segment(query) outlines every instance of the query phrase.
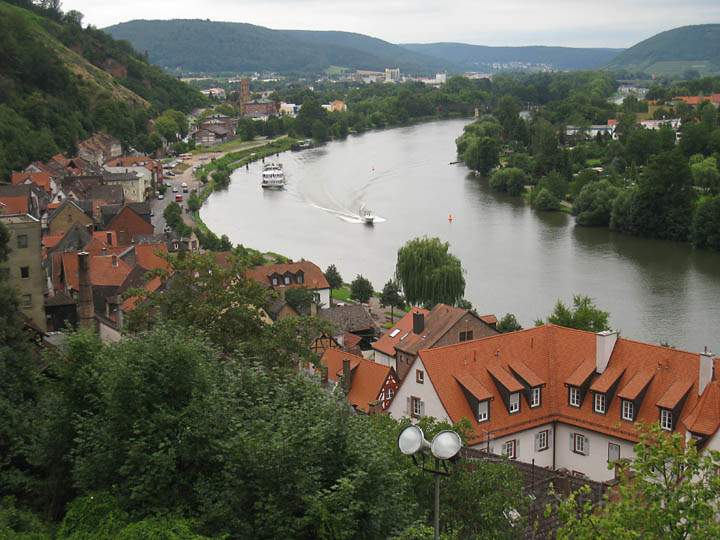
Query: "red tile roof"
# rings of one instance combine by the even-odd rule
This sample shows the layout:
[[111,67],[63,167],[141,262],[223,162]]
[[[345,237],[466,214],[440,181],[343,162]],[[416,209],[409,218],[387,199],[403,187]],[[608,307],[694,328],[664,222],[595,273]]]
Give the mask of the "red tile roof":
[[638,371],[638,372],[633,375],[620,390],[618,393],[618,397],[629,400],[634,401],[647,386],[651,381],[655,374],[654,370],[648,369]]
[[397,321],[394,326],[385,333],[376,341],[372,344],[372,348],[382,353],[392,357],[396,355],[395,347],[400,341],[405,334],[412,331],[413,323],[413,313],[422,313],[426,318],[430,311],[423,308],[414,307]]
[[[581,383],[593,376],[595,362],[596,334],[552,325],[538,327],[444,347],[422,350],[419,355],[431,383],[451,420],[456,423],[463,418],[469,418],[477,436],[469,442],[476,444],[482,441],[484,432],[492,431],[494,437],[500,437],[555,420],[632,441],[638,441],[637,423],[657,423],[659,419],[658,403],[670,406],[687,396],[680,413],[680,420],[684,420],[699,405],[698,386],[700,355],[674,349],[618,338],[608,364],[606,381],[622,370],[618,382],[621,395],[647,386],[643,399],[636,405],[636,423],[621,422],[621,400],[617,397],[609,400],[606,414],[596,414],[592,409],[592,400],[586,396],[580,407],[569,406],[566,381]],[[542,390],[541,406],[532,408],[522,398],[520,412],[509,415],[491,373],[517,389],[515,378],[509,375],[509,366],[520,360],[547,385]],[[470,375],[495,397],[491,403],[490,421],[479,424],[459,381]],[[704,426],[715,421],[715,417],[704,413],[701,422]],[[404,384],[413,384],[413,379],[405,379]],[[654,374],[647,385],[647,373]],[[716,410],[713,415],[720,416],[720,411]],[[676,427],[682,430],[680,421]]]
[[606,371],[594,380],[590,388],[591,391],[602,393],[607,393],[620,378],[625,370],[625,366],[614,365],[605,370]]
[[[141,296],[134,296],[126,298],[121,305],[121,310],[126,313],[133,311],[141,301]],[[143,287],[144,290],[149,293],[155,292],[157,290],[162,286],[162,280],[158,275],[146,283]]]
[[487,370],[493,378],[510,392],[519,392],[524,390],[524,386],[507,371],[504,367],[497,365],[488,365]]
[[508,364],[511,371],[525,381],[529,386],[534,387],[545,385],[545,380],[540,377],[531,370],[525,363],[520,360],[513,360]]
[[[115,255],[90,255],[90,278],[92,286],[121,286],[132,269],[127,263]],[[61,260],[62,268],[65,278],[65,282],[72,290],[79,291],[79,279],[78,252],[63,252],[55,255],[59,255]],[[56,289],[62,288],[61,284],[57,284]],[[53,269],[55,269],[55,262],[53,262]]]
[[468,373],[459,373],[455,378],[459,384],[479,401],[490,400],[493,396],[492,392],[489,390],[479,381],[472,375]]
[[28,180],[44,190],[49,194],[52,194],[51,179],[51,175],[47,172],[19,172],[13,171],[11,177],[11,184],[23,184]]
[[140,244],[135,246],[136,261],[138,265],[148,270],[162,269],[163,270],[170,270],[170,263],[161,255],[167,255],[168,252],[166,244],[162,243],[157,244]]
[[369,404],[379,399],[383,387],[389,375],[393,372],[392,368],[343,351],[339,349],[327,349],[321,360],[322,365],[328,367],[328,379],[335,382],[339,381],[343,371],[343,360],[348,358],[351,362],[350,366],[353,372],[351,386],[347,398],[350,403],[357,408],[369,412]]
[[28,196],[4,196],[0,198],[0,208],[2,209],[2,213],[9,215],[10,214],[28,214]]
[[498,323],[496,315],[492,314],[488,314],[486,315],[481,315],[480,318],[482,321],[489,325],[494,325]]
[[693,433],[708,436],[713,435],[720,427],[720,396],[720,384],[716,381],[711,381],[708,385],[700,400],[697,407],[693,411],[684,421],[686,428]]
[[266,286],[272,286],[271,277],[274,274],[282,275],[288,272],[292,274],[296,274],[301,270],[304,275],[303,284],[292,283],[289,285],[285,285],[281,282],[275,288],[292,288],[305,287],[309,289],[329,289],[330,286],[321,269],[316,265],[309,261],[299,261],[292,263],[278,264],[258,266],[251,268],[246,272],[246,276]]

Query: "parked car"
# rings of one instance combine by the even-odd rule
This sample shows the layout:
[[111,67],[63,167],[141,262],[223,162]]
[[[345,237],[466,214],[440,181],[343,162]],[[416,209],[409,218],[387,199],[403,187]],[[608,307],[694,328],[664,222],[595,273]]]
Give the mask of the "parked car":
[[175,173],[171,171],[169,171],[165,173],[165,176],[172,177],[176,176],[175,175]]
[[180,194],[176,194],[175,198],[175,202],[182,202],[183,200],[183,196]]
[[157,198],[159,199],[157,200],[162,200],[164,199],[164,195],[163,194],[159,194]]
[[172,192],[174,193],[178,193],[178,188],[175,186],[172,187]]

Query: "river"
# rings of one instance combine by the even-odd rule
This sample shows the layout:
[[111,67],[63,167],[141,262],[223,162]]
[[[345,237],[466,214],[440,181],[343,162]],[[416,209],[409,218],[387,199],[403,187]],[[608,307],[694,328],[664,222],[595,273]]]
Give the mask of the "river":
[[[302,152],[281,154],[278,159],[285,167],[289,184],[284,191],[263,191],[259,185],[261,163],[234,172],[229,190],[212,194],[201,211],[202,220],[218,235],[227,234],[232,242],[297,258],[311,259],[323,268],[334,263],[348,283],[359,273],[367,276],[378,290],[393,274],[397,249],[414,236],[437,236],[448,242],[466,270],[466,296],[481,313],[515,313],[523,326],[532,325],[535,318],[547,316],[558,297],[569,303],[574,292],[590,295],[611,315],[611,324],[626,337],[696,351],[706,346],[720,354],[720,254],[693,250],[690,245],[629,237],[605,230],[576,227],[572,217],[561,213],[538,213],[518,199],[493,192],[484,180],[471,176],[463,165],[449,165],[456,159],[454,141],[461,133],[466,120],[449,120],[362,134]],[[383,219],[373,227],[359,223],[358,210],[363,202]]]

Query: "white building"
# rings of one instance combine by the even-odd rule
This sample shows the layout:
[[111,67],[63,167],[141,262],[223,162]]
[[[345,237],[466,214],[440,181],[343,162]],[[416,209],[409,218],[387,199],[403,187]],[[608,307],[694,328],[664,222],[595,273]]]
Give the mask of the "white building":
[[385,83],[396,83],[400,82],[401,78],[400,68],[385,68]]
[[709,448],[720,448],[720,438],[717,433],[720,426],[720,385],[714,379],[715,358],[709,353],[697,354],[623,339],[613,332],[592,333],[550,325],[422,351],[399,389],[388,411],[394,418],[431,416],[454,423],[467,417],[474,431],[471,446],[554,469],[567,469],[599,481],[610,480],[615,473],[607,465],[618,459],[634,458],[634,446],[639,440],[638,424],[658,423],[669,432],[677,431]]

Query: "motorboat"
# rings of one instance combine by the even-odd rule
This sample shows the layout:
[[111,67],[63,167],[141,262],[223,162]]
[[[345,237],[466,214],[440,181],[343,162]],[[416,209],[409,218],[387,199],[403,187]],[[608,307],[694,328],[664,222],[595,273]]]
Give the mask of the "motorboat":
[[274,163],[268,163],[263,166],[261,186],[266,189],[283,189],[286,183],[285,175],[282,164]]
[[364,205],[360,207],[360,216],[362,220],[365,224],[371,225],[375,222],[375,217],[370,209],[366,208]]

